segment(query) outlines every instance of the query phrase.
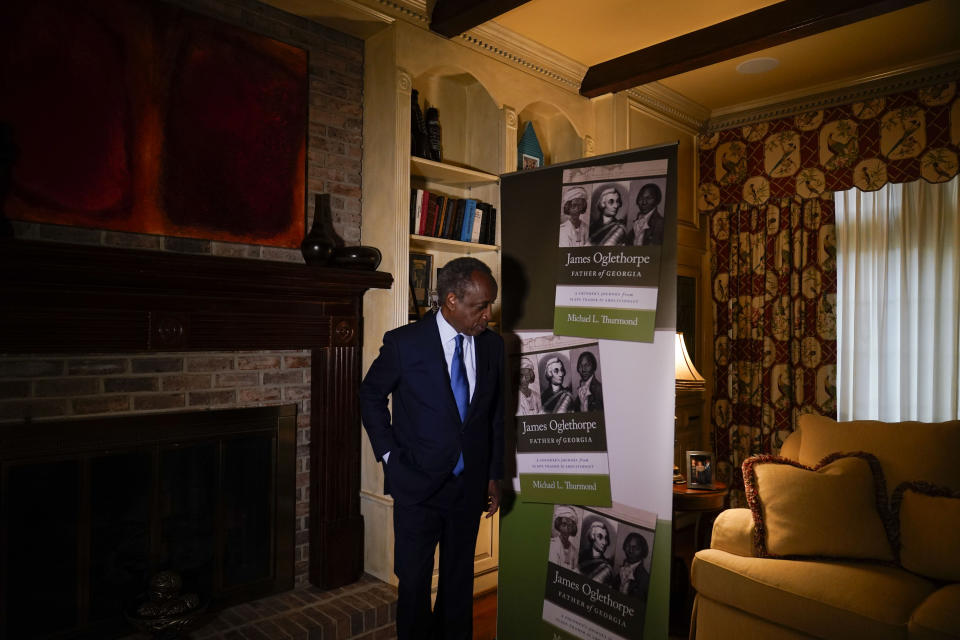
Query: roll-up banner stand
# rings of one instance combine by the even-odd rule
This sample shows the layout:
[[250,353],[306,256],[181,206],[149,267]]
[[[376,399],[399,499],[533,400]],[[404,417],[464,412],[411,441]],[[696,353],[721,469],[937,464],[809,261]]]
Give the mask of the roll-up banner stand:
[[677,144],[668,144],[508,174],[501,177],[502,325],[508,352],[507,399],[507,473],[511,481],[502,509],[498,601],[498,638],[531,640],[667,638],[668,625],[675,389],[673,363],[676,299],[677,193]]

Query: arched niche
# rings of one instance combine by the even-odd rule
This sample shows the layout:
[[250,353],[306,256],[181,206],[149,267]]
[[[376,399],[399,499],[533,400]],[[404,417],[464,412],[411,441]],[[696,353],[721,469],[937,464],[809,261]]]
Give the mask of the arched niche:
[[544,156],[545,165],[549,165],[562,162],[579,159],[583,156],[583,140],[571,122],[563,112],[552,104],[537,101],[529,104],[518,114],[518,127],[517,131],[518,139],[522,136],[528,122],[532,123]]
[[454,67],[444,66],[431,69],[413,78],[413,88],[419,92],[420,104],[424,114],[429,107],[437,107],[439,114],[439,120],[442,130],[443,162],[464,166],[496,174],[501,172],[499,147],[500,111],[491,95],[473,75]]

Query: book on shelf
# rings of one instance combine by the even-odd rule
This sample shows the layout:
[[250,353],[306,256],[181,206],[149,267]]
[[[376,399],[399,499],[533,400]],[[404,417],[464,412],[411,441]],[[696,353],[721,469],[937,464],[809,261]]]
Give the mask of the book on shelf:
[[460,198],[413,187],[410,191],[410,234],[484,244],[495,244],[496,232],[496,208],[489,203],[470,198]]
[[417,213],[417,189],[411,189],[411,200],[409,208],[409,231],[412,235],[416,233],[417,225],[416,221]]
[[487,209],[489,205],[484,202],[478,202],[475,217],[475,222],[471,242],[484,243],[485,236],[484,233],[485,231],[484,226],[488,218]]
[[437,220],[437,211],[438,213],[440,195],[436,193],[430,193],[427,210],[427,216],[422,235],[428,236],[432,236]]
[[440,194],[437,199],[436,217],[431,229],[429,235],[435,237],[440,237],[440,230],[442,227],[443,216],[448,196]]
[[442,195],[438,202],[437,220],[431,235],[435,237],[442,237],[442,229],[448,203],[452,198],[448,196]]
[[477,207],[482,209],[482,214],[479,227],[479,231],[477,235],[479,243],[485,244],[489,244],[487,241],[490,218],[492,206],[488,203],[479,203]]
[[459,240],[461,235],[464,213],[466,205],[466,199],[458,199],[456,211],[450,233],[447,237],[451,239]]
[[444,209],[443,223],[440,228],[438,236],[442,238],[449,238],[452,221],[455,215],[458,198],[451,197],[447,199]]
[[497,211],[496,207],[490,206],[490,216],[486,244],[495,245],[496,243],[496,233]]
[[467,198],[465,206],[464,215],[461,233],[459,239],[460,241],[469,242],[472,236],[472,230],[477,201],[471,198]]
[[421,204],[420,215],[417,234],[421,235],[425,235],[426,224],[429,213],[429,200],[430,192],[424,189]]
[[420,222],[420,215],[423,193],[423,189],[413,189],[411,193],[410,218],[410,233],[417,234],[419,230]]
[[482,220],[484,216],[484,211],[486,208],[486,203],[481,202],[477,202],[475,209],[474,220],[471,232],[470,241],[476,243],[480,242],[480,235],[482,227]]

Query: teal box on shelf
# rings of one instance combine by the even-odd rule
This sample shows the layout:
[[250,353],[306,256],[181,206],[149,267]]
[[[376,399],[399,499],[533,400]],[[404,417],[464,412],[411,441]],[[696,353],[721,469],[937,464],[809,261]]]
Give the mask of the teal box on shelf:
[[544,155],[538,140],[532,123],[528,122],[525,126],[518,144],[518,170],[537,168],[544,166]]

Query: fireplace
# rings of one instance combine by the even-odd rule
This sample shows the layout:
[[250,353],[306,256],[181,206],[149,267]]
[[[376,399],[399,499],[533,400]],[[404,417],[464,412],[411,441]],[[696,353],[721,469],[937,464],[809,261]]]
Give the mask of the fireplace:
[[0,568],[0,639],[38,638],[82,632],[99,638],[128,632],[121,614],[157,571],[173,569],[182,575],[186,589],[211,599],[216,608],[289,589],[293,586],[293,507],[296,406],[284,406],[81,419],[44,423],[40,438],[35,424],[0,426]]
[[[309,582],[324,589],[352,583],[361,575],[363,563],[363,521],[359,511],[360,424],[356,393],[360,378],[360,329],[363,293],[369,288],[389,288],[392,276],[379,272],[318,268],[295,264],[112,248],[2,240],[0,246],[0,352],[10,357],[19,354],[65,354],[83,357],[90,354],[173,354],[233,351],[308,350],[310,365],[303,378],[309,385],[309,425],[299,425],[309,433],[309,451],[309,468],[297,468],[298,476],[309,472],[309,508],[297,517],[309,516]],[[37,420],[32,427],[41,435],[49,423]]]

